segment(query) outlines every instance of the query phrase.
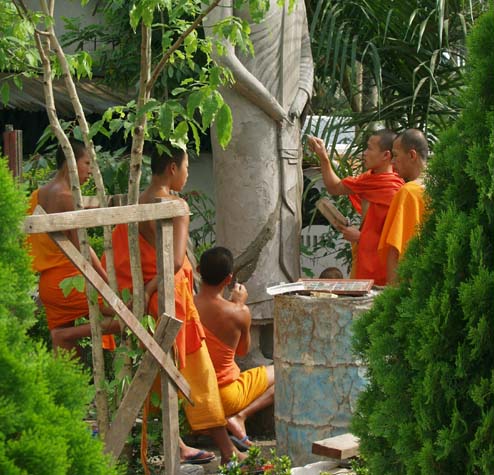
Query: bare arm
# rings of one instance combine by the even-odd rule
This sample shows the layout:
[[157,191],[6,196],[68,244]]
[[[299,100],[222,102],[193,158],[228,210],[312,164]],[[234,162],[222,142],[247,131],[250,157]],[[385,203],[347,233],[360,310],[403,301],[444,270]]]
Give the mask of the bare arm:
[[[262,109],[264,112],[274,120],[279,121],[287,117],[287,113],[279,103],[259,80],[248,71],[236,55],[234,48],[231,43],[224,41],[225,51],[225,55],[214,54],[215,61],[219,64],[230,69],[235,80],[233,87],[242,95]],[[235,15],[231,0],[222,0],[218,6],[210,12],[203,22],[205,30],[207,35],[212,35],[212,29],[215,24],[227,17]]]
[[338,176],[336,174],[333,169],[328,155],[324,141],[318,137],[310,136],[307,141],[310,150],[318,156],[320,160],[322,174],[324,183],[329,193],[333,195],[347,195],[352,194],[351,190],[345,187]]
[[390,246],[387,255],[387,283],[392,283],[396,282],[397,276],[397,272],[396,272],[398,264],[399,258],[399,252],[394,246]]
[[239,341],[236,350],[236,354],[240,356],[244,356],[248,353],[250,346],[250,336],[251,316],[250,311],[245,303],[247,300],[248,294],[244,285],[237,283],[232,291],[230,299],[236,306],[234,317],[237,325],[241,332]]
[[[94,250],[89,246],[90,257],[92,266],[105,281],[108,282],[107,274]],[[63,193],[58,196],[59,204],[62,211],[74,211],[73,201],[72,197],[70,193]],[[80,245],[78,235],[76,230],[71,230],[66,232],[67,236],[77,249],[80,250]]]

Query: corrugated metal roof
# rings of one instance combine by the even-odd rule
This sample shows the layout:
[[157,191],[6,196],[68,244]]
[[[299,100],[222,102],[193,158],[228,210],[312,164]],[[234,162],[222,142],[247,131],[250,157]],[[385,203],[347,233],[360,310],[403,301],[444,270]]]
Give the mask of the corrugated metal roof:
[[[98,84],[94,81],[82,80],[84,81],[76,81],[76,88],[85,113],[89,115],[95,113],[100,114],[110,107],[125,104],[134,97],[130,94],[117,93],[106,86]],[[21,91],[14,84],[12,79],[7,79],[7,74],[0,74],[0,85],[6,80],[10,86],[10,96],[8,105],[0,104],[0,109],[15,109],[27,111],[38,111],[45,110],[45,102],[43,90],[43,83],[41,78],[22,78],[23,86]],[[53,84],[54,95],[58,116],[66,118],[75,116],[63,79],[54,79]]]

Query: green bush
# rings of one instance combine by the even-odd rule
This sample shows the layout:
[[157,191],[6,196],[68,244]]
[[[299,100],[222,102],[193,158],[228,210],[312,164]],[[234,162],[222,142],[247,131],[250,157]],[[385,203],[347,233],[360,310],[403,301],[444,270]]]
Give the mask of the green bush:
[[441,136],[429,168],[428,191],[430,196],[429,215],[420,235],[412,241],[399,271],[401,279],[397,287],[386,289],[369,312],[355,325],[354,348],[368,366],[369,384],[359,399],[352,425],[353,432],[361,438],[361,450],[372,474],[494,474],[494,267],[494,36],[494,7],[490,11],[479,19],[469,39],[469,70],[464,97],[464,111],[458,121]]
[[34,305],[29,295],[33,285],[33,276],[30,270],[30,260],[23,246],[23,237],[20,226],[25,213],[26,202],[22,193],[16,187],[4,160],[0,160],[0,229],[2,237],[0,244],[0,451],[0,474],[5,475],[61,475],[65,474],[78,475],[116,474],[117,470],[102,452],[102,442],[91,436],[90,429],[83,420],[94,391],[89,384],[89,377],[78,364],[65,358],[54,358],[41,343],[35,343],[26,336],[26,331],[33,322]]

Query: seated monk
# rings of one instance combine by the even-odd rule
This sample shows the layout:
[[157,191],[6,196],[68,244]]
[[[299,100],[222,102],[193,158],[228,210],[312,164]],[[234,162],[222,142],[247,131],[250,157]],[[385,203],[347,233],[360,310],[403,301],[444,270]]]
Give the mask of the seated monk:
[[[35,271],[40,273],[39,284],[39,295],[45,309],[54,351],[60,348],[79,351],[77,341],[83,337],[91,336],[90,324],[74,326],[75,320],[82,317],[87,317],[89,312],[86,294],[73,289],[68,296],[64,296],[60,286],[61,281],[67,278],[81,275],[78,270],[46,233],[28,235],[28,240],[33,261],[33,267]],[[65,155],[60,145],[56,153],[57,172],[53,179],[37,190],[33,192],[30,198],[29,214],[32,214],[38,203],[46,213],[58,213],[74,210],[68,170]],[[90,177],[90,159],[84,144],[71,138],[70,143],[75,156],[80,184],[84,183]],[[102,329],[104,333],[116,333],[121,330],[117,319],[109,318],[114,313],[109,309],[102,306],[100,298],[100,307],[103,314],[107,316],[102,323]],[[95,270],[107,281],[107,275],[93,249],[90,248],[91,262]],[[113,335],[103,336],[103,347],[109,349],[115,349]],[[64,232],[78,249],[79,243],[76,230]]]
[[[179,369],[190,385],[194,406],[185,403],[184,409],[189,423],[193,431],[203,431],[210,435],[220,451],[222,463],[227,463],[235,452],[241,458],[229,438],[226,429],[226,421],[218,390],[215,373],[204,340],[204,332],[193,299],[193,281],[192,268],[186,254],[188,235],[189,215],[173,218],[173,234],[175,301],[176,317],[184,322],[176,338],[175,345],[177,350]],[[170,155],[153,150],[151,157],[151,165],[152,175],[150,183],[140,196],[139,203],[155,203],[156,197],[177,200],[183,200],[171,193],[181,191],[185,184],[188,176],[188,156],[186,152],[167,143],[166,148],[170,151]],[[139,223],[139,243],[143,276],[145,285],[145,295],[147,311],[156,319],[158,318],[157,270],[156,265],[156,226],[154,221]],[[115,266],[119,288],[133,290],[128,243],[127,225],[118,225],[113,231],[113,242]],[[159,392],[159,380],[154,385],[153,392]],[[145,413],[150,410],[148,397]],[[186,459],[182,445],[181,458]]]
[[227,421],[227,428],[232,434],[232,439],[237,447],[246,449],[252,444],[246,434],[245,421],[249,416],[274,403],[274,366],[261,366],[241,372],[234,359],[235,355],[244,356],[249,352],[251,316],[249,309],[245,303],[248,296],[245,286],[235,283],[229,300],[224,298],[224,289],[232,283],[233,275],[233,255],[227,248],[215,247],[204,252],[200,258],[199,270],[202,280],[200,291],[194,298],[206,336],[206,342],[215,370],[221,398]]
[[396,282],[397,276],[396,272],[399,260],[403,257],[409,241],[415,234],[423,218],[425,208],[424,195],[424,189],[421,176],[425,169],[428,155],[428,145],[427,140],[422,132],[416,129],[408,129],[398,136],[393,143],[393,164],[398,174],[405,180],[405,184],[393,198],[385,221],[378,248],[382,259],[387,265],[387,283]]

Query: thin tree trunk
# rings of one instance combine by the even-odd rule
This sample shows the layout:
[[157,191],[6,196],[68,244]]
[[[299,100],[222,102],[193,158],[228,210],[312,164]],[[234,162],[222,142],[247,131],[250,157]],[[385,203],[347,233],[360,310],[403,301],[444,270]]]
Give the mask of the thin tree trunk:
[[[137,119],[133,135],[131,154],[128,194],[128,200],[129,204],[137,204],[139,197],[139,189],[142,167],[142,158],[145,135],[145,130],[147,121],[146,114],[141,114]],[[139,240],[139,231],[137,223],[129,223],[128,227],[130,260],[133,285],[133,310],[135,315],[140,319],[143,315],[145,310],[144,307],[143,291],[144,287],[140,255]],[[150,77],[151,61],[151,28],[148,27],[141,23],[141,67],[140,74],[139,95],[137,105],[137,112],[148,102],[150,96],[146,88]]]

